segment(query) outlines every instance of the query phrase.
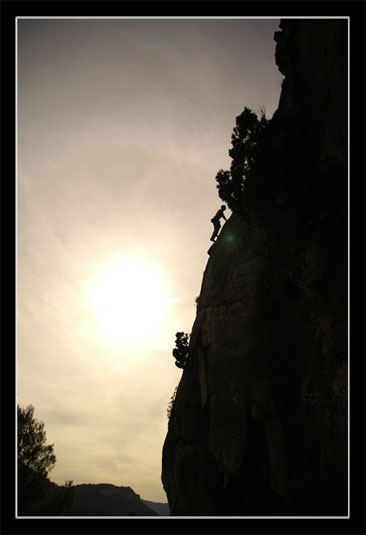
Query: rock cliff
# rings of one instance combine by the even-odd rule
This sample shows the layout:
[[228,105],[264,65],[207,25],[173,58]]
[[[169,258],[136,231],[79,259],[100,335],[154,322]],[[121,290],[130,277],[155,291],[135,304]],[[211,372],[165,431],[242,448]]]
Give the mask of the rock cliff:
[[243,198],[224,227],[208,260],[197,305],[197,314],[191,333],[189,354],[172,409],[163,450],[162,479],[172,515],[227,515],[244,516],[301,515],[347,515],[348,396],[347,387],[348,316],[347,259],[347,20],[284,20],[275,34],[277,66],[285,76],[278,109],[271,120],[255,178],[246,184]]

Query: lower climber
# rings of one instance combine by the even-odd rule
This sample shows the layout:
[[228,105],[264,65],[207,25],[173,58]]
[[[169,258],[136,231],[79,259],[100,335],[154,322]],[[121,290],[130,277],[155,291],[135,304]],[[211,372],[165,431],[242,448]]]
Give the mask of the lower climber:
[[223,218],[226,222],[227,220],[224,214],[225,209],[226,211],[226,206],[222,205],[220,209],[218,210],[216,214],[211,220],[214,226],[214,230],[210,240],[214,242],[216,238],[221,227],[220,220],[220,218]]

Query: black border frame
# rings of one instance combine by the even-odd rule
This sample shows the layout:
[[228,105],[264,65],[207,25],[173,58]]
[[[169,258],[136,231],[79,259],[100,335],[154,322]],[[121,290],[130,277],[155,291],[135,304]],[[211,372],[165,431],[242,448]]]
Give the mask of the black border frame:
[[[0,5],[1,13],[2,125],[2,210],[1,243],[4,250],[2,297],[3,306],[1,376],[2,380],[1,399],[1,472],[1,532],[7,534],[34,533],[91,533],[109,534],[120,533],[218,533],[293,534],[322,533],[358,535],[366,533],[365,506],[365,319],[358,299],[365,297],[365,255],[364,251],[365,237],[365,189],[365,33],[366,5],[364,0],[332,1],[193,1],[99,1],[31,1],[3,0]],[[350,313],[352,338],[351,342],[350,417],[351,441],[350,464],[350,517],[342,519],[265,519],[193,519],[166,518],[146,519],[16,519],[14,508],[15,485],[14,476],[15,426],[14,389],[15,379],[15,160],[15,21],[17,16],[96,16],[128,16],[249,16],[288,17],[337,16],[350,18],[350,177],[350,276]],[[358,236],[352,240],[351,233],[354,229]]]

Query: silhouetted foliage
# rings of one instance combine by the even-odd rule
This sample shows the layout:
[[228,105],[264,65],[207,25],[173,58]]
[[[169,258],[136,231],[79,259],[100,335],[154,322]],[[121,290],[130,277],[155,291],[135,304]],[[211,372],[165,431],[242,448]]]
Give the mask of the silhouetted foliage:
[[327,213],[329,224],[341,226],[347,210],[341,200],[347,198],[347,192],[342,178],[347,171],[338,169],[337,160],[328,160],[324,157],[321,138],[318,129],[314,127],[318,118],[310,115],[295,121],[286,116],[277,116],[275,122],[266,119],[264,110],[260,111],[259,117],[246,106],[243,112],[237,117],[231,140],[233,146],[229,151],[232,161],[230,170],[219,170],[216,176],[217,187],[220,198],[247,223],[251,223],[259,217],[262,224],[271,229],[276,227],[280,233],[299,232],[301,222],[302,239]]
[[34,515],[38,514],[39,508],[39,504],[45,497],[49,486],[49,482],[48,478],[33,470],[23,463],[18,460],[18,487],[17,491],[18,503],[18,514],[22,516]]
[[42,476],[47,476],[49,471],[53,468],[56,462],[56,458],[53,452],[54,445],[46,445],[46,433],[44,429],[44,422],[38,421],[34,418],[34,407],[30,405],[23,409],[18,405],[18,461]]
[[66,482],[64,487],[52,484],[48,478],[48,473],[54,466],[56,462],[56,456],[54,455],[53,444],[46,444],[46,433],[44,429],[44,422],[34,419],[34,407],[30,405],[23,409],[18,404],[17,411],[18,416],[17,423],[18,453],[18,515],[48,515],[59,514],[67,507],[72,504],[73,498],[72,481]]
[[73,504],[74,500],[74,489],[72,485],[73,481],[66,481],[64,486],[56,485],[53,489],[50,500],[45,503],[41,510],[43,515],[60,515],[66,512],[69,507]]
[[168,420],[169,420],[171,416],[172,410],[175,400],[178,387],[179,386],[176,386],[167,408],[167,414]]
[[180,368],[184,368],[187,360],[189,349],[189,334],[182,332],[176,332],[176,339],[175,343],[176,347],[173,350],[172,354],[176,360],[175,365]]
[[245,183],[251,172],[255,163],[260,156],[261,148],[261,143],[264,131],[269,122],[266,118],[264,109],[261,110],[260,118],[252,111],[249,108],[245,107],[242,113],[236,117],[236,122],[231,139],[232,147],[228,152],[232,160],[230,171],[219,170],[216,177],[218,192],[221,199],[227,203],[231,210],[236,209],[241,199],[242,193],[244,191]]

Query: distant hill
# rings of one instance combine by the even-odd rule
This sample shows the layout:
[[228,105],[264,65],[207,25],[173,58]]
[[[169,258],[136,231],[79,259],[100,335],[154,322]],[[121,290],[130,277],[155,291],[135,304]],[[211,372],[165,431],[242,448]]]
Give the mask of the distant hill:
[[142,499],[141,501],[148,507],[154,511],[158,513],[159,516],[169,516],[170,514],[170,509],[168,503],[164,503],[154,502]]
[[[64,515],[67,516],[158,516],[158,512],[149,507],[130,487],[121,487],[110,484],[82,484],[73,486],[74,492],[74,503]],[[152,502],[147,502],[150,506],[155,505],[159,506],[165,504],[155,504]]]
[[40,498],[35,496],[32,502],[32,507],[30,511],[19,512],[20,516],[105,516],[169,516],[170,512],[169,507],[167,503],[158,503],[146,500],[142,500],[130,487],[116,486],[112,484],[81,484],[72,486],[73,496],[73,504],[68,508],[65,501],[62,497],[62,487],[53,482],[46,479],[45,482],[44,495]]

